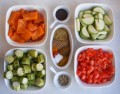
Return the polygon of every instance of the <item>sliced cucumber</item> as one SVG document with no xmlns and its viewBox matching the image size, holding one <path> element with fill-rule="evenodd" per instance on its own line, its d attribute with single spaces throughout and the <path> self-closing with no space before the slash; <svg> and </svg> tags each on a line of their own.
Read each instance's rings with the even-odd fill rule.
<svg viewBox="0 0 120 94">
<path fill-rule="evenodd" d="M 90 36 L 86 28 L 87 27 L 83 27 L 81 33 L 83 36 L 83 37 L 88 38 L 90 38 Z"/>
<path fill-rule="evenodd" d="M 105 14 L 105 12 L 103 8 L 99 7 L 95 7 L 93 10 L 93 11 L 98 12 L 104 14 Z"/>
<path fill-rule="evenodd" d="M 111 25 L 112 23 L 112 22 L 106 14 L 104 17 L 104 21 L 106 25 Z"/>
<path fill-rule="evenodd" d="M 88 26 L 81 21 L 81 25 L 84 27 L 86 27 Z"/>
<path fill-rule="evenodd" d="M 98 17 L 99 19 L 103 19 L 103 14 L 99 13 L 98 12 Z"/>
<path fill-rule="evenodd" d="M 90 14 L 83 14 L 84 19 L 85 18 L 87 18 L 94 17 Z"/>
<path fill-rule="evenodd" d="M 98 15 L 93 16 L 97 19 L 98 19 Z"/>
<path fill-rule="evenodd" d="M 83 17 L 82 22 L 87 25 L 93 24 L 94 20 L 94 17 L 89 17 L 91 18 L 84 18 Z"/>
<path fill-rule="evenodd" d="M 81 20 L 83 14 L 82 10 L 81 13 L 80 11 L 78 16 Z"/>
<path fill-rule="evenodd" d="M 76 29 L 79 33 L 80 29 L 80 19 L 78 17 L 76 20 Z"/>
<path fill-rule="evenodd" d="M 92 14 L 93 16 L 97 14 L 97 12 L 93 11 Z"/>
<path fill-rule="evenodd" d="M 88 28 L 89 33 L 92 34 L 98 33 L 98 31 L 92 26 L 94 25 L 89 25 Z"/>
<path fill-rule="evenodd" d="M 81 31 L 80 30 L 80 34 L 79 32 L 81 38 L 84 39 L 89 39 L 87 38 L 83 35 Z"/>
<path fill-rule="evenodd" d="M 91 38 L 94 40 L 96 40 L 98 38 L 99 34 L 99 33 L 95 34 L 91 34 Z"/>
<path fill-rule="evenodd" d="M 101 31 L 100 30 L 99 35 L 102 34 L 107 34 L 107 32 L 105 31 Z"/>
<path fill-rule="evenodd" d="M 110 30 L 106 24 L 103 30 L 109 32 L 110 32 Z"/>
<path fill-rule="evenodd" d="M 91 10 L 88 10 L 84 11 L 84 14 L 91 14 L 93 12 Z"/>
<path fill-rule="evenodd" d="M 105 25 L 104 21 L 100 19 L 95 19 L 95 28 L 99 31 L 103 30 Z"/>
<path fill-rule="evenodd" d="M 103 35 L 98 35 L 100 36 L 96 39 L 101 40 L 102 40 L 106 38 L 107 35 L 105 34 L 101 34 Z"/>
</svg>

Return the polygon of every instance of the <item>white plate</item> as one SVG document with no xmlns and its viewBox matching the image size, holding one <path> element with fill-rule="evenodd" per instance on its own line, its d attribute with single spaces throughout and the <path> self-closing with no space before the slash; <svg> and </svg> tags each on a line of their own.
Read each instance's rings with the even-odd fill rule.
<svg viewBox="0 0 120 94">
<path fill-rule="evenodd" d="M 107 43 L 111 41 L 113 39 L 115 31 L 114 28 L 114 23 L 115 25 L 114 21 L 114 17 L 112 8 L 110 6 L 103 4 L 91 3 L 87 3 L 85 4 L 81 4 L 76 7 L 75 12 L 74 18 L 75 32 L 76 37 L 79 42 L 87 44 L 96 44 Z M 80 11 L 82 11 L 90 9 L 95 7 L 98 6 L 99 6 L 103 8 L 108 16 L 112 21 L 113 22 L 111 26 L 110 27 L 110 33 L 106 39 L 102 40 L 98 40 L 92 41 L 94 40 L 88 40 L 82 39 L 79 35 L 78 31 L 76 29 L 76 23 L 75 19 L 78 18 L 78 15 Z"/>
<path fill-rule="evenodd" d="M 104 46 L 84 46 L 79 48 L 78 48 L 75 54 L 74 61 L 74 71 L 76 82 L 77 82 L 79 86 L 84 87 L 95 87 L 93 88 L 97 87 L 101 87 L 108 86 L 113 84 L 115 80 L 115 77 L 116 71 L 115 72 L 114 76 L 112 77 L 111 81 L 105 82 L 107 83 L 97 84 L 88 84 L 80 80 L 80 79 L 77 75 L 76 73 L 77 69 L 78 63 L 77 59 L 79 54 L 80 53 L 88 48 L 99 49 L 100 48 L 104 49 L 102 50 L 105 51 L 109 52 L 113 54 L 113 58 L 112 62 L 115 68 L 115 70 L 116 70 L 115 63 L 115 55 L 112 49 L 108 47 Z"/>
<path fill-rule="evenodd" d="M 17 5 L 10 7 L 7 12 L 6 17 L 5 29 L 5 33 L 6 39 L 9 44 L 13 46 L 24 47 L 29 47 L 40 46 L 46 42 L 48 34 L 48 24 L 47 13 L 46 9 L 45 9 L 42 7 L 35 5 Z M 21 43 L 23 44 L 14 41 L 10 39 L 9 35 L 8 37 L 8 33 L 9 27 L 8 20 L 10 16 L 12 11 L 16 11 L 21 9 L 22 8 L 26 10 L 37 10 L 43 15 L 45 23 L 45 33 L 44 37 L 40 40 L 39 41 L 31 42 Z"/>
<path fill-rule="evenodd" d="M 50 42 L 50 55 L 53 62 L 56 67 L 60 69 L 64 69 L 67 68 L 70 63 L 72 59 L 73 51 L 73 40 L 72 35 L 70 29 L 66 26 L 62 24 L 61 24 L 57 26 L 56 26 L 52 32 Z M 55 63 L 53 59 L 54 58 L 52 52 L 52 45 L 53 39 L 55 32 L 58 28 L 65 28 L 68 32 L 69 36 L 70 44 L 71 51 L 70 52 L 69 59 L 66 65 L 62 67 L 60 67 L 56 64 Z"/>
<path fill-rule="evenodd" d="M 34 48 L 14 48 L 8 51 L 7 52 L 5 56 L 6 57 L 8 55 L 13 55 L 15 50 L 20 49 L 24 52 L 28 52 L 26 51 L 33 49 L 38 51 L 38 53 L 40 53 L 44 55 L 45 59 L 45 68 L 46 70 L 46 65 L 47 59 L 46 54 L 42 51 L 38 49 Z M 43 87 L 42 88 L 35 86 L 29 86 L 26 90 L 22 90 L 22 89 L 18 91 L 32 91 L 41 90 L 44 86 L 45 88 L 46 80 L 46 76 L 45 78 L 45 83 Z M 11 83 L 10 85 L 10 80 L 4 78 L 5 86 L 6 84 L 7 88 L 13 90 L 12 87 Z M 7 64 L 4 59 L 4 72 L 8 71 L 7 70 L 6 65 L 7 67 Z M 47 73 L 46 74 L 47 76 Z"/>
</svg>

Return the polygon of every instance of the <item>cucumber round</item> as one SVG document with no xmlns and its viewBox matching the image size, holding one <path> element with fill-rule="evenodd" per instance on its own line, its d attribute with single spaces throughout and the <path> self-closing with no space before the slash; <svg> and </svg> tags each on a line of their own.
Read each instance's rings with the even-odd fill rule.
<svg viewBox="0 0 120 94">
<path fill-rule="evenodd" d="M 88 27 L 88 31 L 90 34 L 94 34 L 99 32 L 92 26 L 94 25 L 89 25 Z"/>
<path fill-rule="evenodd" d="M 90 10 L 86 10 L 85 9 L 84 14 L 91 14 L 93 12 Z"/>
<path fill-rule="evenodd" d="M 90 36 L 86 28 L 87 27 L 83 27 L 81 33 L 85 38 L 90 38 Z"/>
<path fill-rule="evenodd" d="M 101 34 L 103 35 L 98 35 L 100 36 L 96 39 L 101 40 L 102 40 L 106 38 L 107 35 L 105 34 Z"/>
<path fill-rule="evenodd" d="M 76 20 L 76 29 L 79 33 L 80 29 L 80 21 L 78 17 Z"/>
<path fill-rule="evenodd" d="M 103 8 L 99 7 L 95 7 L 93 10 L 93 11 L 98 12 L 104 14 L 105 14 L 105 12 Z"/>
<path fill-rule="evenodd" d="M 91 14 L 83 14 L 83 18 L 88 18 L 93 17 Z"/>
<path fill-rule="evenodd" d="M 93 24 L 94 20 L 94 17 L 89 17 L 91 18 L 82 18 L 82 22 L 87 25 Z"/>
<path fill-rule="evenodd" d="M 112 22 L 106 14 L 104 17 L 104 21 L 106 25 L 111 25 L 112 23 Z"/>
<path fill-rule="evenodd" d="M 105 24 L 103 20 L 99 19 L 95 19 L 95 26 L 98 31 L 100 31 L 104 29 Z"/>
</svg>

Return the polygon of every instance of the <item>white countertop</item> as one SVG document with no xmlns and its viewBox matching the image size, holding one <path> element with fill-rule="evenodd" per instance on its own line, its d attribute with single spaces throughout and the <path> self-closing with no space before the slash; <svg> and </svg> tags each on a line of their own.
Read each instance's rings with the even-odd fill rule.
<svg viewBox="0 0 120 94">
<path fill-rule="evenodd" d="M 24 94 L 28 93 L 31 94 L 120 94 L 120 54 L 120 14 L 120 1 L 118 0 L 0 0 L 0 94 Z M 54 8 L 59 5 L 63 5 L 67 6 L 70 10 L 71 14 L 70 20 L 66 23 L 65 23 L 70 29 L 72 33 L 74 45 L 74 51 L 75 53 L 76 49 L 82 46 L 84 46 L 84 44 L 80 44 L 76 39 L 74 31 L 74 15 L 75 7 L 80 4 L 83 3 L 102 3 L 107 4 L 111 6 L 113 10 L 115 18 L 115 36 L 112 42 L 106 44 L 102 44 L 105 45 L 109 46 L 114 50 L 116 57 L 116 78 L 114 84 L 111 85 L 111 86 L 100 88 L 85 88 L 79 87 L 75 80 L 74 75 L 74 73 L 73 68 L 74 70 L 73 63 L 74 65 L 73 58 L 70 65 L 65 71 L 69 72 L 72 76 L 72 82 L 71 86 L 67 89 L 65 90 L 61 90 L 57 89 L 53 83 L 53 79 L 54 75 L 49 69 L 50 64 L 51 65 L 54 67 L 55 67 L 52 62 L 50 56 L 49 45 L 52 29 L 49 29 L 48 32 L 49 32 L 48 37 L 46 42 L 43 46 L 39 47 L 36 47 L 42 50 L 44 50 L 47 55 L 48 62 L 47 63 L 47 79 L 46 86 L 42 90 L 31 92 L 17 92 L 10 90 L 5 86 L 3 76 L 3 61 L 6 51 L 14 47 L 9 45 L 6 40 L 5 37 L 5 20 L 6 12 L 8 8 L 14 5 L 38 5 L 42 6 L 46 8 L 48 12 L 48 21 L 49 25 L 53 22 L 53 18 L 52 13 Z M 54 68 L 58 71 L 61 71 L 56 68 Z"/>
</svg>

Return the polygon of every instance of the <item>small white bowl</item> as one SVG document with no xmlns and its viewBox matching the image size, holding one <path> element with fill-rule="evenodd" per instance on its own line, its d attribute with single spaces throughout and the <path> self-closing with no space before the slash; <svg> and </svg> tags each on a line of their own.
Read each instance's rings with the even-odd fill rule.
<svg viewBox="0 0 120 94">
<path fill-rule="evenodd" d="M 5 29 L 5 33 L 6 39 L 9 44 L 13 46 L 24 47 L 31 47 L 40 46 L 46 42 L 48 34 L 48 23 L 47 12 L 45 8 L 35 5 L 17 5 L 10 7 L 7 12 L 6 16 Z M 10 16 L 12 11 L 16 11 L 20 9 L 22 8 L 26 10 L 37 10 L 43 15 L 45 23 L 45 33 L 44 37 L 40 40 L 39 41 L 31 42 L 21 43 L 23 44 L 14 41 L 10 39 L 9 35 L 8 37 L 8 33 L 9 27 L 8 20 Z"/>
<path fill-rule="evenodd" d="M 72 35 L 70 29 L 65 25 L 61 24 L 57 26 L 56 26 L 52 32 L 50 42 L 50 55 L 54 65 L 59 69 L 63 69 L 67 68 L 70 63 L 72 59 L 73 51 L 73 40 Z M 70 42 L 70 46 L 71 50 L 69 55 L 69 59 L 66 65 L 62 67 L 61 67 L 56 64 L 55 63 L 53 59 L 54 57 L 53 58 L 52 48 L 52 44 L 54 35 L 57 29 L 59 29 L 60 28 L 65 28 L 68 32 Z"/>
<path fill-rule="evenodd" d="M 112 62 L 115 68 L 116 69 L 115 64 L 115 55 L 112 49 L 108 47 L 104 46 L 85 46 L 78 48 L 75 53 L 74 62 L 74 71 L 76 82 L 77 82 L 79 86 L 84 87 L 90 87 L 88 88 L 92 87 L 96 88 L 97 87 L 101 87 L 108 86 L 113 84 L 115 80 L 115 78 L 116 70 L 115 73 L 113 77 L 112 77 L 111 81 L 107 81 L 106 83 L 98 84 L 88 84 L 84 82 L 78 77 L 76 73 L 77 69 L 78 63 L 77 59 L 79 54 L 83 51 L 87 49 L 88 48 L 99 49 L 100 48 L 104 49 L 102 50 L 105 51 L 109 52 L 113 54 L 113 58 Z"/>
<path fill-rule="evenodd" d="M 81 4 L 77 6 L 75 10 L 74 20 L 75 28 L 74 26 L 75 30 L 75 34 L 78 41 L 85 44 L 98 44 L 107 43 L 111 41 L 112 41 L 112 40 L 114 36 L 115 31 L 114 28 L 115 23 L 114 22 L 114 16 L 112 8 L 110 6 L 103 4 L 91 3 L 87 3 L 85 4 Z M 76 23 L 75 19 L 77 18 L 80 11 L 82 11 L 90 9 L 94 7 L 97 7 L 95 6 L 99 6 L 103 8 L 107 14 L 110 19 L 111 19 L 113 23 L 112 24 L 110 27 L 110 33 L 107 37 L 106 39 L 102 40 L 98 40 L 92 41 L 94 40 L 88 40 L 82 39 L 79 35 L 78 31 L 76 29 Z"/>
<path fill-rule="evenodd" d="M 15 50 L 20 49 L 24 52 L 27 52 L 29 50 L 37 50 L 39 54 L 40 53 L 43 54 L 45 58 L 45 70 L 47 68 L 46 65 L 47 59 L 46 54 L 42 51 L 38 49 L 34 48 L 14 48 L 6 52 L 5 58 L 7 55 L 13 55 Z M 29 86 L 26 90 L 22 90 L 22 89 L 18 91 L 33 91 L 40 90 L 44 88 L 46 84 L 46 76 L 44 80 L 45 82 L 44 86 L 40 88 L 41 87 L 33 86 Z M 4 81 L 7 88 L 14 91 L 12 88 L 11 83 L 10 85 L 10 80 L 9 80 L 5 78 L 4 77 Z M 4 72 L 8 71 L 7 70 L 6 65 L 7 67 L 7 64 L 4 59 Z M 47 73 L 46 74 L 47 76 Z"/>
</svg>

